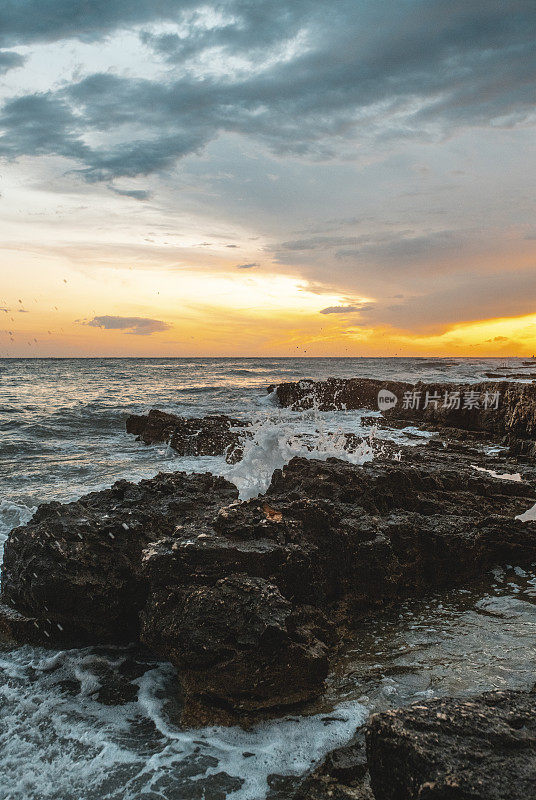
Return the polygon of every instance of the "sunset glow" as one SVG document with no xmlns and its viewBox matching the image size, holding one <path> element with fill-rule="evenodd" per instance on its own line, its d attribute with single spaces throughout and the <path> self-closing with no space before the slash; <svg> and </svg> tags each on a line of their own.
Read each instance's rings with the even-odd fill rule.
<svg viewBox="0 0 536 800">
<path fill-rule="evenodd" d="M 277 4 L 263 11 L 263 38 L 255 39 L 257 21 L 253 9 L 180 6 L 116 8 L 102 21 L 90 10 L 71 19 L 68 8 L 59 29 L 33 29 L 27 14 L 7 18 L 0 51 L 0 127 L 2 250 L 0 354 L 4 356 L 127 355 L 524 355 L 535 350 L 536 238 L 533 180 L 535 145 L 529 26 L 515 23 L 515 15 L 496 13 L 494 2 L 475 19 L 470 5 L 454 3 L 446 17 L 436 3 L 407 16 L 403 4 L 336 4 L 326 28 L 323 4 L 312 0 L 289 11 L 282 29 Z M 114 327 L 89 323 L 91 319 L 123 317 Z M 433 48 L 426 47 L 432 29 L 437 40 Z M 128 327 L 132 317 L 150 322 Z"/>
</svg>

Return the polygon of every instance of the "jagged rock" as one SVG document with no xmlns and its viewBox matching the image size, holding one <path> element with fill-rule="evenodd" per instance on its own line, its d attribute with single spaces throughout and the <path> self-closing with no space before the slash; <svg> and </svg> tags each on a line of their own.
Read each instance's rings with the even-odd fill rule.
<svg viewBox="0 0 536 800">
<path fill-rule="evenodd" d="M 146 601 L 148 587 L 139 569 L 143 550 L 149 543 L 167 534 L 174 534 L 178 525 L 197 527 L 216 513 L 221 505 L 237 499 L 237 489 L 223 479 L 209 475 L 188 475 L 179 473 L 161 475 L 136 485 L 123 480 L 106 490 L 89 494 L 75 502 L 63 505 L 56 502 L 41 505 L 29 523 L 12 531 L 6 543 L 2 568 L 2 602 L 21 613 L 22 618 L 3 615 L 0 624 L 16 638 L 26 616 L 27 626 L 40 631 L 41 640 L 76 643 L 129 641 L 138 637 L 139 613 Z"/>
<path fill-rule="evenodd" d="M 321 762 L 312 770 L 310 774 L 306 775 L 292 795 L 290 800 L 374 800 L 369 780 L 365 746 L 365 728 L 360 728 L 349 742 L 345 745 L 329 752 Z"/>
<path fill-rule="evenodd" d="M 315 381 L 311 379 L 303 379 L 297 382 L 277 384 L 269 386 L 267 390 L 270 394 L 275 391 L 278 402 L 283 407 L 289 407 L 299 411 L 312 408 L 316 405 L 320 411 L 339 409 L 378 409 L 378 393 L 382 388 L 394 393 L 408 391 L 413 389 L 413 384 L 394 381 L 386 381 L 364 378 L 340 379 L 330 378 L 324 381 Z"/>
<path fill-rule="evenodd" d="M 212 475 L 164 474 L 136 485 L 123 481 L 66 505 L 52 503 L 41 506 L 28 524 L 12 531 L 5 545 L 0 631 L 15 640 L 70 645 L 89 642 L 139 641 L 177 666 L 189 702 L 207 701 L 215 706 L 245 710 L 271 708 L 320 695 L 334 645 L 333 626 L 377 602 L 397 602 L 399 598 L 480 576 L 485 569 L 503 562 L 521 564 L 536 560 L 536 524 L 513 519 L 536 501 L 536 491 L 524 482 L 498 480 L 462 464 L 460 453 L 452 466 L 438 457 L 429 463 L 372 462 L 360 467 L 334 459 L 319 461 L 296 458 L 275 473 L 266 496 L 239 503 L 235 486 Z"/>
<path fill-rule="evenodd" d="M 225 455 L 226 461 L 232 464 L 242 460 L 245 440 L 251 437 L 251 422 L 231 418 L 224 415 L 195 418 L 185 418 L 152 408 L 147 415 L 130 415 L 126 421 L 126 432 L 134 435 L 145 444 L 166 443 L 181 456 Z M 330 438 L 348 452 L 354 452 L 365 443 L 375 451 L 390 449 L 389 443 L 365 442 L 365 438 L 352 433 L 326 432 L 325 437 Z"/>
<path fill-rule="evenodd" d="M 234 463 L 242 458 L 243 440 L 247 434 L 244 429 L 249 423 L 222 415 L 206 416 L 202 418 L 187 418 L 155 409 L 151 409 L 147 415 L 131 415 L 126 421 L 126 432 L 135 435 L 146 444 L 166 443 L 180 455 L 203 456 L 225 455 L 228 463 Z"/>
<path fill-rule="evenodd" d="M 509 442 L 509 451 L 510 455 L 520 458 L 533 460 L 536 455 L 536 441 L 527 440 L 510 437 Z"/>
<path fill-rule="evenodd" d="M 487 693 L 469 700 L 448 698 L 432 700 L 397 710 L 384 712 L 373 716 L 367 726 L 367 758 L 375 800 L 517 800 L 536 797 L 536 697 L 534 693 L 506 691 Z"/>
<path fill-rule="evenodd" d="M 471 384 L 433 383 L 410 383 L 359 378 L 351 379 L 329 379 L 325 381 L 301 381 L 294 383 L 285 383 L 269 387 L 268 391 L 275 391 L 280 405 L 300 410 L 311 408 L 316 403 L 320 410 L 339 409 L 378 409 L 378 393 L 382 388 L 394 394 L 398 400 L 394 406 L 384 411 L 386 419 L 410 420 L 436 425 L 532 439 L 536 438 L 536 385 L 513 383 L 508 381 Z M 450 398 L 457 392 L 460 396 L 460 407 L 445 405 L 445 394 Z M 417 393 L 419 402 L 416 408 L 403 399 L 406 393 Z M 498 405 L 496 409 L 494 399 L 498 392 Z M 470 397 L 469 404 L 465 407 L 466 397 Z"/>
<path fill-rule="evenodd" d="M 170 660 L 179 667 L 182 683 L 188 695 L 228 703 L 233 709 L 248 710 L 287 704 L 315 697 L 327 674 L 329 663 L 329 647 L 333 634 L 332 627 L 322 612 L 310 607 L 294 608 L 275 585 L 263 579 L 236 574 L 218 580 L 214 586 L 202 586 L 183 591 L 158 591 L 152 594 L 142 616 L 142 640 L 161 656 Z"/>
<path fill-rule="evenodd" d="M 518 379 L 523 379 L 536 378 L 536 373 L 532 372 L 524 373 L 516 373 L 508 372 L 510 373 L 498 372 L 487 372 L 483 374 L 489 378 L 499 378 L 507 380 Z"/>
</svg>

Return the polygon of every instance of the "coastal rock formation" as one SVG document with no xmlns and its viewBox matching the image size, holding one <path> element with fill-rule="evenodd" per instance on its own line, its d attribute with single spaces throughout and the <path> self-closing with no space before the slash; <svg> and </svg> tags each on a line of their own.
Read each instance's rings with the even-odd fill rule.
<svg viewBox="0 0 536 800">
<path fill-rule="evenodd" d="M 536 523 L 513 519 L 536 501 L 535 489 L 520 481 L 502 481 L 471 469 L 445 463 L 372 462 L 359 467 L 333 458 L 322 462 L 295 457 L 283 470 L 276 471 L 266 495 L 240 504 L 235 486 L 211 475 L 163 474 L 135 485 L 122 480 L 106 491 L 92 493 L 71 504 L 52 503 L 41 506 L 28 524 L 12 531 L 5 545 L 0 633 L 15 640 L 70 645 L 92 642 L 139 641 L 176 666 L 188 700 L 223 708 L 247 710 L 271 708 L 317 696 L 322 690 L 335 640 L 334 626 L 378 602 L 396 602 L 401 597 L 473 578 L 497 563 L 527 563 L 536 559 Z"/>
<path fill-rule="evenodd" d="M 41 505 L 28 525 L 12 530 L 6 543 L 2 568 L 2 598 L 4 603 L 24 616 L 3 615 L 3 627 L 23 626 L 23 618 L 28 619 L 29 634 L 43 642 L 56 641 L 61 643 L 122 642 L 137 639 L 139 624 L 138 616 L 146 601 L 147 587 L 140 573 L 142 553 L 151 541 L 174 533 L 178 524 L 194 530 L 213 517 L 221 506 L 238 498 L 236 487 L 212 475 L 179 474 L 163 474 L 135 485 L 122 479 L 110 489 L 89 494 L 70 504 L 54 502 Z"/>
<path fill-rule="evenodd" d="M 242 446 L 244 438 L 247 434 L 243 430 L 249 423 L 223 415 L 207 416 L 200 418 L 187 418 L 155 409 L 151 409 L 147 415 L 130 415 L 126 421 L 127 433 L 133 434 L 146 444 L 166 443 L 181 456 L 207 456 L 225 455 L 228 463 L 234 463 L 242 458 Z"/>
<path fill-rule="evenodd" d="M 378 392 L 382 389 L 396 393 L 412 390 L 413 384 L 396 381 L 386 381 L 364 378 L 340 379 L 330 378 L 324 381 L 316 381 L 309 379 L 268 386 L 267 391 L 275 394 L 279 405 L 283 407 L 289 407 L 295 410 L 304 410 L 312 408 L 316 405 L 320 411 L 339 409 L 378 409 Z"/>
<path fill-rule="evenodd" d="M 372 716 L 367 726 L 367 758 L 375 800 L 516 800 L 536 797 L 536 694 L 512 691 L 486 693 L 471 699 L 436 699 Z"/>
<path fill-rule="evenodd" d="M 230 705 L 233 710 L 255 710 L 298 702 L 315 696 L 327 675 L 329 664 L 329 645 L 333 639 L 332 625 L 321 611 L 312 607 L 295 606 L 283 596 L 276 585 L 264 579 L 241 574 L 233 574 L 219 580 L 212 586 L 197 586 L 184 590 L 169 587 L 153 592 L 142 615 L 141 639 L 157 654 L 171 661 L 179 668 L 181 682 L 187 695 Z"/>
<path fill-rule="evenodd" d="M 536 694 L 519 691 L 487 692 L 469 699 L 444 698 L 415 703 L 406 707 L 373 715 L 347 744 L 328 753 L 320 763 L 301 780 L 291 796 L 292 800 L 515 800 L 536 797 Z"/>
<path fill-rule="evenodd" d="M 357 730 L 354 736 L 347 744 L 329 752 L 315 768 L 301 780 L 298 786 L 291 796 L 291 800 L 374 800 L 369 777 L 365 743 L 365 726 Z"/>
<path fill-rule="evenodd" d="M 536 378 L 536 373 L 534 372 L 517 373 L 495 372 L 486 372 L 484 376 L 491 378 L 500 378 L 505 380 L 520 379 L 532 379 Z"/>
<path fill-rule="evenodd" d="M 130 415 L 126 421 L 126 432 L 135 435 L 138 440 L 147 444 L 166 443 L 181 456 L 225 455 L 227 463 L 234 464 L 241 460 L 244 454 L 244 444 L 247 439 L 252 437 L 251 422 L 231 418 L 224 415 L 195 418 L 182 417 L 152 408 L 147 415 Z M 363 446 L 364 438 L 352 433 L 325 432 L 326 439 L 332 438 L 336 445 L 349 452 L 354 452 Z M 366 442 L 375 452 L 384 452 L 391 446 L 385 442 L 380 443 Z M 301 434 L 294 434 L 299 439 Z"/>
<path fill-rule="evenodd" d="M 383 381 L 364 378 L 330 379 L 323 381 L 302 380 L 294 383 L 285 383 L 269 387 L 268 391 L 274 391 L 281 406 L 302 410 L 317 405 L 320 410 L 341 409 L 378 409 L 378 394 L 382 389 L 395 395 L 396 403 L 383 412 L 387 419 L 404 420 L 456 428 L 531 439 L 536 438 L 536 385 L 515 383 L 506 381 L 471 384 L 436 383 L 411 383 L 392 381 Z"/>
</svg>

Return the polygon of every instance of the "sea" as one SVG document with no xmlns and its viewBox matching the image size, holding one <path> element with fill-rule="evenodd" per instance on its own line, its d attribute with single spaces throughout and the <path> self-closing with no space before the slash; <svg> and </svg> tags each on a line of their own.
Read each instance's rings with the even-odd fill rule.
<svg viewBox="0 0 536 800">
<path fill-rule="evenodd" d="M 377 612 L 363 623 L 359 636 L 347 645 L 340 670 L 330 677 L 324 699 L 310 708 L 246 726 L 188 728 L 181 725 L 176 676 L 170 664 L 153 661 L 129 648 L 91 648 L 64 650 L 0 645 L 0 800 L 242 800 L 283 800 L 299 777 L 332 748 L 344 743 L 371 712 L 439 694 L 467 694 L 493 688 L 530 688 L 535 673 L 536 575 L 514 564 L 495 571 L 481 587 L 454 590 L 416 601 L 405 601 L 394 611 Z M 373 458 L 373 448 L 365 445 L 354 454 L 346 453 L 337 434 L 356 432 L 371 440 L 389 436 L 408 445 L 431 435 L 410 426 L 393 434 L 376 427 L 370 411 L 296 412 L 278 407 L 271 385 L 305 378 L 364 377 L 412 381 L 478 382 L 494 371 L 531 372 L 521 359 L 427 358 L 69 358 L 61 359 L 0 359 L 0 551 L 11 529 L 28 521 L 40 503 L 56 500 L 67 502 L 124 478 L 135 482 L 164 471 L 213 472 L 235 482 L 244 500 L 266 490 L 274 470 L 298 455 L 316 459 L 334 456 L 362 463 Z M 254 423 L 242 462 L 229 466 L 222 457 L 179 457 L 165 445 L 145 446 L 124 432 L 127 415 L 145 413 L 152 407 L 190 417 L 223 414 Z M 105 686 L 111 679 L 129 684 L 128 698 L 119 704 L 112 702 Z"/>
</svg>

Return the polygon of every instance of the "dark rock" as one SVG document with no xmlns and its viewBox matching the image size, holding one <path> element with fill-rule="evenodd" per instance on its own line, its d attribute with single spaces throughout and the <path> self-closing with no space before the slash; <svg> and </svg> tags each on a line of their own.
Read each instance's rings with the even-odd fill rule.
<svg viewBox="0 0 536 800">
<path fill-rule="evenodd" d="M 332 627 L 376 603 L 397 602 L 399 598 L 474 578 L 495 564 L 532 562 L 536 557 L 536 524 L 513 519 L 536 501 L 536 491 L 524 482 L 501 481 L 469 467 L 463 450 L 454 452 L 452 464 L 438 447 L 427 462 L 371 462 L 361 467 L 333 459 L 318 461 L 296 458 L 275 473 L 266 496 L 240 503 L 234 485 L 210 475 L 164 474 L 136 485 L 123 481 L 66 505 L 54 503 L 41 506 L 27 525 L 13 530 L 5 544 L 0 629 L 8 639 L 66 645 L 93 642 L 139 641 L 177 666 L 188 704 L 208 702 L 214 707 L 244 711 L 276 707 L 320 695 L 336 639 Z"/>
<path fill-rule="evenodd" d="M 225 455 L 226 461 L 232 464 L 242 460 L 245 441 L 252 436 L 250 428 L 251 422 L 227 417 L 223 415 L 198 418 L 187 418 L 153 409 L 146 415 L 132 415 L 126 419 L 126 432 L 136 435 L 138 439 L 146 444 L 166 443 L 181 456 Z M 346 434 L 326 432 L 324 437 L 333 439 L 348 452 L 355 452 L 365 443 L 376 452 L 389 450 L 390 445 L 386 443 L 371 442 L 352 433 Z"/>
<path fill-rule="evenodd" d="M 41 505 L 28 525 L 12 530 L 6 543 L 2 568 L 2 602 L 20 612 L 20 616 L 2 615 L 0 625 L 9 636 L 17 638 L 17 632 L 23 628 L 41 631 L 41 640 L 73 643 L 129 641 L 138 638 L 139 612 L 146 602 L 148 585 L 140 571 L 142 551 L 149 543 L 166 535 L 181 537 L 190 525 L 197 528 L 214 515 L 221 505 L 237 498 L 237 489 L 223 479 L 209 475 L 190 475 L 175 473 L 161 475 L 136 485 L 123 480 L 116 483 L 111 489 L 86 495 L 76 502 L 63 505 L 56 502 Z"/>
<path fill-rule="evenodd" d="M 378 393 L 381 389 L 385 389 L 395 394 L 406 391 L 413 390 L 413 384 L 394 381 L 387 381 L 364 378 L 340 379 L 329 378 L 325 381 L 302 380 L 292 383 L 284 383 L 269 386 L 267 392 L 275 391 L 278 402 L 283 407 L 289 407 L 295 410 L 303 410 L 312 408 L 316 405 L 320 410 L 347 409 L 378 409 Z"/>
<path fill-rule="evenodd" d="M 295 791 L 291 796 L 292 800 L 374 800 L 370 786 L 368 772 L 365 744 L 365 729 L 361 727 L 347 744 L 328 753 L 325 757 L 309 774 L 304 777 Z"/>
<path fill-rule="evenodd" d="M 228 463 L 234 463 L 242 457 L 243 441 L 247 434 L 244 430 L 250 423 L 222 415 L 208 416 L 201 418 L 187 418 L 164 412 L 153 408 L 147 415 L 131 415 L 126 422 L 126 432 L 135 435 L 146 444 L 166 443 L 180 455 L 203 456 L 225 455 Z"/>
<path fill-rule="evenodd" d="M 515 383 L 507 381 L 472 384 L 432 383 L 409 383 L 357 378 L 353 379 L 329 379 L 325 381 L 301 381 L 294 383 L 283 383 L 268 389 L 275 392 L 280 405 L 298 410 L 310 408 L 316 403 L 320 410 L 339 409 L 378 409 L 378 394 L 381 388 L 393 393 L 397 399 L 396 405 L 383 412 L 387 419 L 409 420 L 428 424 L 532 439 L 536 437 L 536 385 Z M 445 392 L 450 397 L 457 392 L 460 397 L 460 408 L 445 405 Z M 419 402 L 416 408 L 403 399 L 406 393 L 417 393 Z M 498 393 L 498 407 L 494 408 L 496 394 Z M 464 407 L 467 397 L 470 397 L 469 405 Z"/>
<path fill-rule="evenodd" d="M 533 460 L 536 456 L 536 441 L 514 438 L 516 437 L 510 437 L 509 442 L 509 451 L 510 455 L 520 458 Z"/>
<path fill-rule="evenodd" d="M 380 713 L 372 717 L 367 726 L 367 757 L 375 800 L 516 800 L 536 797 L 536 695 L 532 693 L 506 691 L 487 693 L 469 700 L 447 698 L 418 703 L 402 709 Z"/>
<path fill-rule="evenodd" d="M 141 639 L 159 655 L 170 660 L 179 667 L 182 683 L 188 695 L 230 704 L 233 709 L 249 710 L 298 702 L 316 695 L 327 674 L 329 663 L 329 643 L 332 637 L 332 627 L 320 610 L 304 607 L 296 609 L 283 597 L 276 586 L 262 579 L 239 575 L 232 575 L 218 581 L 214 586 L 205 586 L 178 593 L 160 591 L 152 595 L 142 616 Z"/>
<path fill-rule="evenodd" d="M 519 373 L 515 373 L 509 372 L 510 373 L 498 372 L 487 372 L 483 374 L 489 378 L 500 378 L 508 380 L 517 379 L 523 379 L 536 378 L 536 373 L 532 372 Z"/>
</svg>

